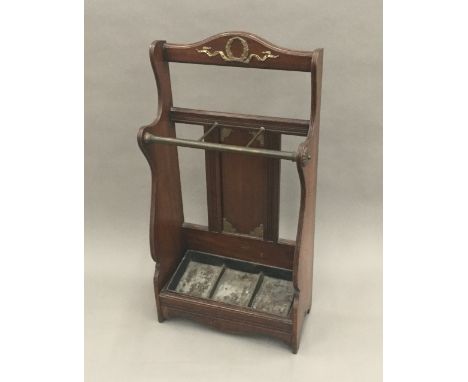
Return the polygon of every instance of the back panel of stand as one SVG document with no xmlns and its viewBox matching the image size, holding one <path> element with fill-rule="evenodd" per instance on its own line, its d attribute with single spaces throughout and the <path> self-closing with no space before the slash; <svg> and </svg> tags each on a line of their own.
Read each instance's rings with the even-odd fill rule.
<svg viewBox="0 0 468 382">
<path fill-rule="evenodd" d="M 208 197 L 208 213 L 209 227 L 211 231 L 243 234 L 271 241 L 277 241 L 278 237 L 279 211 L 279 191 L 280 161 L 276 159 L 254 157 L 230 153 L 206 152 L 206 166 Z M 209 136 L 206 141 L 233 145 L 244 146 L 254 137 L 256 130 L 239 129 L 226 127 L 221 127 L 216 133 Z M 249 146 L 253 148 L 280 149 L 281 143 L 281 134 L 263 133 Z"/>
</svg>

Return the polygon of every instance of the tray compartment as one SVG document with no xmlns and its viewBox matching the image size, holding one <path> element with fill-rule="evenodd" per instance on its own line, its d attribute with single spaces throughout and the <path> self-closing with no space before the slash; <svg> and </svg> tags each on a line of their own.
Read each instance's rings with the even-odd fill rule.
<svg viewBox="0 0 468 382">
<path fill-rule="evenodd" d="M 209 298 L 212 291 L 223 269 L 221 266 L 206 264 L 194 261 L 190 261 L 187 265 L 185 272 L 178 283 L 176 288 L 176 292 L 190 295 L 196 297 Z"/>
<path fill-rule="evenodd" d="M 293 299 L 294 289 L 291 281 L 265 276 L 261 285 L 252 302 L 252 308 L 261 311 L 282 316 L 287 316 L 289 312 Z"/>
<path fill-rule="evenodd" d="M 186 253 L 165 289 L 181 294 L 196 297 L 251 309 L 278 316 L 288 317 L 294 294 L 294 289 L 292 283 L 292 272 L 285 269 L 267 266 L 245 261 L 190 250 Z"/>
<path fill-rule="evenodd" d="M 260 275 L 227 268 L 224 272 L 219 281 L 212 297 L 213 300 L 223 302 L 229 304 L 241 306 L 247 306 L 251 300 L 257 284 L 259 280 Z"/>
</svg>

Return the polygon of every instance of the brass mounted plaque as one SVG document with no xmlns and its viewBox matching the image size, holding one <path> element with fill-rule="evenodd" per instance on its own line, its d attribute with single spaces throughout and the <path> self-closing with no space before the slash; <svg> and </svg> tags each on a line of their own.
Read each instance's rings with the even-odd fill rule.
<svg viewBox="0 0 468 382">
<path fill-rule="evenodd" d="M 249 54 L 249 47 L 247 41 L 241 37 L 236 36 L 229 39 L 226 43 L 225 47 L 225 51 L 214 51 L 211 47 L 207 46 L 203 46 L 202 49 L 195 49 L 199 53 L 203 53 L 211 57 L 219 55 L 225 61 L 231 62 L 233 61 L 237 62 L 248 63 L 254 58 L 259 61 L 264 61 L 269 58 L 278 58 L 280 55 L 273 55 L 269 50 L 261 52 L 262 56 L 253 53 Z M 242 45 L 242 52 L 240 56 L 236 57 L 232 52 L 231 47 L 234 41 L 238 40 Z"/>
<path fill-rule="evenodd" d="M 238 232 L 234 226 L 225 218 L 223 218 L 223 232 L 230 233 L 238 233 Z M 263 224 L 261 224 L 248 233 L 249 236 L 259 237 L 262 238 L 263 236 L 264 231 Z"/>
</svg>

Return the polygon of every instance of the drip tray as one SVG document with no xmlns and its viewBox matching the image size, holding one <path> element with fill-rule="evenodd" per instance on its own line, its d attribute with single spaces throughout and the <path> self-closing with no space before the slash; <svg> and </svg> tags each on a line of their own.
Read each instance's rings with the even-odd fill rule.
<svg viewBox="0 0 468 382">
<path fill-rule="evenodd" d="M 171 279 L 166 289 L 185 295 L 221 302 L 226 304 L 250 308 L 259 311 L 285 317 L 289 315 L 294 293 L 292 281 L 292 272 L 286 269 L 271 267 L 249 262 L 219 256 L 201 252 L 188 250 Z"/>
</svg>

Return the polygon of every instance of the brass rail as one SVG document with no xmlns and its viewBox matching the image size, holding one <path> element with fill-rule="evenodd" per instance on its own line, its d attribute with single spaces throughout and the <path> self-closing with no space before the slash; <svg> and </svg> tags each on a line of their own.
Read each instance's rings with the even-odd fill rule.
<svg viewBox="0 0 468 382">
<path fill-rule="evenodd" d="M 148 144 L 154 143 L 171 145 L 201 149 L 225 152 L 244 154 L 279 159 L 290 160 L 296 162 L 298 159 L 298 155 L 296 152 L 292 152 L 273 150 L 230 145 L 183 139 L 156 136 L 149 133 L 145 133 L 143 138 L 145 143 Z"/>
</svg>

